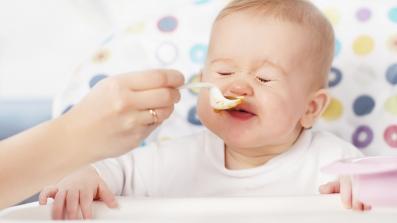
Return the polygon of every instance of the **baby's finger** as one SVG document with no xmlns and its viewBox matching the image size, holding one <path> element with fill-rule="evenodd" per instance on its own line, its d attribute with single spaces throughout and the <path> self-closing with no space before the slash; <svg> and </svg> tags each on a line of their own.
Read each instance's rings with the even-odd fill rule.
<svg viewBox="0 0 397 223">
<path fill-rule="evenodd" d="M 326 184 L 321 185 L 319 188 L 319 192 L 322 194 L 326 194 L 339 193 L 340 191 L 340 185 L 339 181 L 332 181 L 334 182 L 330 182 Z"/>
<path fill-rule="evenodd" d="M 54 203 L 53 201 L 52 214 L 52 218 L 58 220 L 60 220 L 64 218 L 64 208 L 66 196 L 66 192 L 62 190 L 63 191 L 59 191 L 55 196 Z"/>
<path fill-rule="evenodd" d="M 55 198 L 56 193 L 57 195 L 58 190 L 59 189 L 55 187 L 51 187 L 49 188 L 45 188 L 39 195 L 39 204 L 42 205 L 46 205 L 47 203 L 47 199 L 50 198 Z"/>
<path fill-rule="evenodd" d="M 351 209 L 352 207 L 352 188 L 350 178 L 346 177 L 341 177 L 340 180 L 340 189 L 341 199 L 343 204 L 346 208 Z"/>
<path fill-rule="evenodd" d="M 359 201 L 353 197 L 352 205 L 352 209 L 356 211 L 363 211 L 364 209 L 364 204 Z"/>
<path fill-rule="evenodd" d="M 80 191 L 80 206 L 83 218 L 86 219 L 91 219 L 92 217 L 92 212 L 91 205 L 93 201 L 93 196 L 91 193 L 87 193 Z"/>
<path fill-rule="evenodd" d="M 79 192 L 75 190 L 70 190 L 67 192 L 66 201 L 66 214 L 65 212 L 66 219 L 77 219 L 78 217 L 79 198 Z"/>
<path fill-rule="evenodd" d="M 117 208 L 118 205 L 114 195 L 112 193 L 108 188 L 106 185 L 100 184 L 98 190 L 98 195 L 99 199 L 103 201 L 109 208 Z"/>
</svg>

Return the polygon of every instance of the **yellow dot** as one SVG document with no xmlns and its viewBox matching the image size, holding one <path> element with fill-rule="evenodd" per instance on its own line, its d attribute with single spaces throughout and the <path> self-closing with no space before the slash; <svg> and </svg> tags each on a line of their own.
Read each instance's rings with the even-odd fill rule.
<svg viewBox="0 0 397 223">
<path fill-rule="evenodd" d="M 341 102 L 338 99 L 332 98 L 330 102 L 330 103 L 325 111 L 322 116 L 325 120 L 329 121 L 333 121 L 339 119 L 341 116 L 343 112 L 343 106 Z"/>
<path fill-rule="evenodd" d="M 167 136 L 163 136 L 158 139 L 159 142 L 163 142 L 172 140 L 172 137 Z"/>
<path fill-rule="evenodd" d="M 325 15 L 332 24 L 333 25 L 337 25 L 339 22 L 341 18 L 341 14 L 340 13 L 336 8 L 327 8 L 323 10 L 324 15 Z"/>
<path fill-rule="evenodd" d="M 139 22 L 128 27 L 126 31 L 127 33 L 132 34 L 136 34 L 141 33 L 143 32 L 145 27 L 145 23 L 141 21 L 142 22 Z"/>
<path fill-rule="evenodd" d="M 374 48 L 374 40 L 369 36 L 361 36 L 357 38 L 353 44 L 353 48 L 354 52 L 358 55 L 364 55 L 368 54 L 372 52 Z"/>
<path fill-rule="evenodd" d="M 397 116 L 397 96 L 393 96 L 391 97 L 386 101 L 384 106 L 386 111 L 390 112 L 392 114 Z"/>
</svg>

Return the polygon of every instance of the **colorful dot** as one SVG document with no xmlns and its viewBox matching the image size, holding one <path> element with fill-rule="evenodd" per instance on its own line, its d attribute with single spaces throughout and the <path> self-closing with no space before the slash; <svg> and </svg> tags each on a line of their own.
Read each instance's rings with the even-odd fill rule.
<svg viewBox="0 0 397 223">
<path fill-rule="evenodd" d="M 389 18 L 392 22 L 397 23 L 397 7 L 390 9 L 389 14 Z"/>
<path fill-rule="evenodd" d="M 372 14 L 370 9 L 366 8 L 362 8 L 357 11 L 356 16 L 359 21 L 364 22 L 368 21 L 370 19 Z"/>
<path fill-rule="evenodd" d="M 165 32 L 172 32 L 176 30 L 178 25 L 178 22 L 176 18 L 172 16 L 165 16 L 158 21 L 157 26 L 160 31 Z"/>
<path fill-rule="evenodd" d="M 336 98 L 332 98 L 327 108 L 323 114 L 322 117 L 326 120 L 328 121 L 332 121 L 336 120 L 340 118 L 343 112 L 343 106 L 341 102 L 337 99 Z"/>
<path fill-rule="evenodd" d="M 142 33 L 144 31 L 145 27 L 145 23 L 143 22 L 139 22 L 137 23 L 132 25 L 127 28 L 126 32 L 130 34 L 135 34 Z"/>
<path fill-rule="evenodd" d="M 358 148 L 362 149 L 368 146 L 373 140 L 373 132 L 370 127 L 366 126 L 359 126 L 354 132 L 352 136 L 352 141 L 354 145 Z"/>
<path fill-rule="evenodd" d="M 190 51 L 190 57 L 192 61 L 193 62 L 199 64 L 203 64 L 205 61 L 207 55 L 207 51 L 208 47 L 205 45 L 201 44 L 197 44 L 193 46 Z"/>
<path fill-rule="evenodd" d="M 200 82 L 200 74 L 196 74 L 194 75 L 189 79 L 188 83 L 196 83 Z M 201 91 L 197 88 L 192 88 L 188 90 L 190 91 L 189 92 L 193 94 L 194 95 L 199 95 L 197 94 Z"/>
<path fill-rule="evenodd" d="M 198 117 L 197 114 L 196 106 L 194 106 L 189 110 L 188 115 L 188 122 L 194 125 L 200 126 L 202 125 L 201 122 Z"/>
<path fill-rule="evenodd" d="M 156 57 L 159 62 L 163 65 L 170 65 L 175 62 L 178 56 L 178 49 L 176 45 L 172 43 L 168 42 L 160 44 L 156 51 Z"/>
<path fill-rule="evenodd" d="M 333 25 L 337 25 L 339 22 L 341 18 L 341 15 L 339 11 L 335 8 L 327 8 L 323 10 L 323 12 L 324 14 Z"/>
<path fill-rule="evenodd" d="M 342 47 L 342 46 L 341 42 L 337 39 L 335 41 L 335 48 L 334 57 L 336 57 L 340 54 Z"/>
<path fill-rule="evenodd" d="M 358 55 L 366 55 L 372 52 L 374 48 L 374 40 L 369 36 L 360 36 L 355 40 L 353 44 L 353 48 L 354 52 Z"/>
<path fill-rule="evenodd" d="M 397 52 L 397 34 L 393 35 L 388 39 L 387 44 L 389 49 L 394 52 Z"/>
<path fill-rule="evenodd" d="M 389 66 L 386 72 L 386 78 L 389 83 L 393 85 L 396 85 L 397 83 L 397 63 L 395 64 L 393 64 Z"/>
<path fill-rule="evenodd" d="M 388 98 L 386 102 L 385 103 L 385 110 L 392 114 L 397 116 L 397 96 L 393 96 L 389 98 Z"/>
<path fill-rule="evenodd" d="M 89 82 L 89 87 L 92 88 L 100 81 L 108 77 L 106 76 L 108 75 L 101 74 L 97 74 L 99 75 L 95 75 L 94 78 L 93 76 Z"/>
<path fill-rule="evenodd" d="M 328 82 L 329 87 L 334 87 L 340 83 L 342 79 L 342 73 L 338 68 L 332 67 L 331 70 L 329 77 L 329 84 Z"/>
<path fill-rule="evenodd" d="M 397 148 L 397 125 L 391 125 L 385 130 L 384 134 L 384 138 L 386 142 L 389 146 L 393 148 Z"/>
<path fill-rule="evenodd" d="M 92 59 L 93 62 L 96 63 L 103 63 L 107 61 L 108 59 L 109 61 L 110 55 L 111 55 L 110 50 L 106 49 L 100 49 L 94 56 Z"/>
<path fill-rule="evenodd" d="M 210 2 L 212 0 L 195 0 L 194 3 L 198 5 L 201 4 L 205 4 Z"/>
<path fill-rule="evenodd" d="M 353 109 L 354 113 L 358 116 L 362 116 L 370 114 L 373 110 L 375 106 L 375 102 L 373 98 L 367 95 L 361 95 L 363 96 L 359 96 L 354 102 L 353 105 Z"/>
</svg>

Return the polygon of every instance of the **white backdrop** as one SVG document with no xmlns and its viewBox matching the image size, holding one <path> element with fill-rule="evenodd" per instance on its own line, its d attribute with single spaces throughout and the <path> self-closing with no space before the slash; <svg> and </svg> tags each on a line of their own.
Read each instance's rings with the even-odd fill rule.
<svg viewBox="0 0 397 223">
<path fill-rule="evenodd" d="M 0 98 L 52 98 L 68 81 L 76 66 L 97 47 L 104 38 L 126 24 L 150 11 L 160 8 L 172 8 L 192 0 L 72 0 L 0 0 Z"/>
</svg>

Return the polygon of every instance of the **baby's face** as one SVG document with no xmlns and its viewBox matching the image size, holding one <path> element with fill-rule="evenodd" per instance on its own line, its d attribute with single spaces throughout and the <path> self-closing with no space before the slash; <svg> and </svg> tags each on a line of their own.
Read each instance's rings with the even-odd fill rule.
<svg viewBox="0 0 397 223">
<path fill-rule="evenodd" d="M 208 91 L 202 90 L 199 96 L 198 107 L 198 114 L 203 124 L 224 140 L 226 144 L 241 148 L 256 148 L 269 146 L 281 146 L 286 143 L 291 144 L 301 130 L 300 119 L 306 111 L 311 93 L 310 87 L 313 83 L 313 76 L 308 74 L 308 70 L 305 65 L 308 58 L 303 58 L 310 43 L 310 37 L 301 26 L 260 15 L 255 16 L 247 12 L 240 12 L 228 16 L 216 22 L 212 34 L 206 64 L 202 74 L 202 81 L 216 84 L 222 91 L 225 96 L 245 96 L 244 102 L 234 110 L 218 112 L 214 111 L 209 104 Z"/>
</svg>

